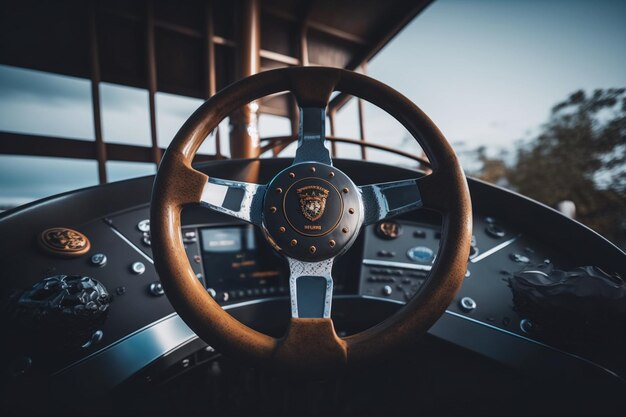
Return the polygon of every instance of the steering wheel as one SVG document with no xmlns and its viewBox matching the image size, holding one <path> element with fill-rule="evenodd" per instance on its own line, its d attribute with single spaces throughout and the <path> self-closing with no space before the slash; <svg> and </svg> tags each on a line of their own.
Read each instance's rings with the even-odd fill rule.
<svg viewBox="0 0 626 417">
<path fill-rule="evenodd" d="M 320 67 L 298 67 L 268 71 L 241 80 L 220 91 L 197 109 L 184 124 L 164 154 L 154 182 L 151 206 L 152 245 L 156 267 L 168 298 L 181 317 L 203 340 L 227 354 L 235 354 L 255 363 L 292 373 L 322 376 L 365 363 L 424 333 L 443 313 L 460 287 L 466 270 L 471 238 L 471 203 L 466 179 L 455 154 L 443 135 L 426 115 L 408 99 L 389 87 L 369 77 L 341 69 Z M 441 212 L 443 221 L 440 248 L 429 277 L 419 293 L 395 314 L 383 322 L 358 334 L 343 338 L 336 335 L 331 317 L 333 261 L 353 244 L 362 227 L 420 207 L 425 207 Z M 207 291 L 192 270 L 185 252 L 181 234 L 181 209 L 190 204 L 197 204 L 258 226 L 270 244 L 288 260 L 292 320 L 284 337 L 277 339 L 249 328 L 225 312 Z M 210 177 L 192 168 L 192 159 L 205 138 L 231 112 L 259 98 L 284 91 L 292 91 L 300 108 L 298 144 L 293 164 L 279 173 L 266 185 L 248 183 Z M 358 186 L 345 174 L 334 167 L 328 150 L 325 146 L 325 109 L 334 90 L 358 96 L 382 108 L 404 125 L 423 148 L 432 164 L 433 173 L 414 179 Z"/>
</svg>

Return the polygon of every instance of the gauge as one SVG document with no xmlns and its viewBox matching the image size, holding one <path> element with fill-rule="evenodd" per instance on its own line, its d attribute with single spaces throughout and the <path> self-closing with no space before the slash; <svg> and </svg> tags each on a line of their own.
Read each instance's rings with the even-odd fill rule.
<svg viewBox="0 0 626 417">
<path fill-rule="evenodd" d="M 423 246 L 415 246 L 417 247 L 410 248 L 407 252 L 408 258 L 415 262 L 426 264 L 430 264 L 434 259 L 434 254 L 433 250 L 427 247 Z"/>
<path fill-rule="evenodd" d="M 378 224 L 376 231 L 379 237 L 384 239 L 391 240 L 395 239 L 401 234 L 402 230 L 401 225 L 395 222 L 390 221 L 386 221 Z"/>
</svg>

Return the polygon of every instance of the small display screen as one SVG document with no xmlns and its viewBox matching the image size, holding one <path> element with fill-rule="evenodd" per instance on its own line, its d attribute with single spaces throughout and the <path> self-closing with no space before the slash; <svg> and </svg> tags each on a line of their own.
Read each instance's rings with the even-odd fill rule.
<svg viewBox="0 0 626 417">
<path fill-rule="evenodd" d="M 241 226 L 213 227 L 200 229 L 202 255 L 207 288 L 211 288 L 216 291 L 218 300 L 223 301 L 232 301 L 237 299 L 269 294 L 279 294 L 286 291 L 283 277 L 288 276 L 281 260 L 261 237 L 256 234 L 254 226 L 248 225 Z"/>
<path fill-rule="evenodd" d="M 201 230 L 203 246 L 203 251 L 207 253 L 239 252 L 242 248 L 242 241 L 241 230 L 238 228 L 212 228 L 210 229 L 205 229 Z"/>
</svg>

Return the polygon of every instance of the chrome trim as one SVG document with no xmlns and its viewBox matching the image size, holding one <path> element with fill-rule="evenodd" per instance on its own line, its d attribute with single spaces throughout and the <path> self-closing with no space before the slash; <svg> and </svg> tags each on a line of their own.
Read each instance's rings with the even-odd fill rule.
<svg viewBox="0 0 626 417">
<path fill-rule="evenodd" d="M 378 260 L 364 259 L 363 262 L 364 265 L 372 266 L 393 267 L 415 270 L 426 271 L 431 271 L 432 266 L 428 265 L 424 265 L 407 263 L 391 261 Z"/>
<path fill-rule="evenodd" d="M 221 179 L 210 176 L 203 189 L 200 204 L 213 210 L 245 221 L 260 226 L 262 215 L 262 206 L 266 189 L 265 185 Z M 229 188 L 242 189 L 244 193 L 238 210 L 233 210 L 223 207 Z"/>
<path fill-rule="evenodd" d="M 476 263 L 497 252 L 503 249 L 511 244 L 517 240 L 521 235 L 518 235 L 492 248 L 477 256 L 470 260 L 471 263 Z"/>
<path fill-rule="evenodd" d="M 407 304 L 403 302 L 398 300 L 386 298 L 384 298 L 376 296 L 365 295 L 361 295 L 357 297 L 360 298 L 367 299 L 377 301 L 382 301 L 391 303 L 395 304 L 404 305 Z"/>
<path fill-rule="evenodd" d="M 134 250 L 141 255 L 148 261 L 152 264 L 154 264 L 154 262 L 152 258 L 151 258 L 144 252 L 128 239 L 112 225 L 109 225 L 112 231 L 126 243 Z"/>
<path fill-rule="evenodd" d="M 58 382 L 67 383 L 74 381 L 90 381 L 89 390 L 94 391 L 111 389 L 138 372 L 149 364 L 197 338 L 195 334 L 175 312 L 132 333 L 122 339 L 53 374 Z M 623 381 L 623 377 L 612 371 L 592 361 L 527 337 L 505 330 L 495 326 L 446 309 L 445 313 L 453 316 L 546 348 L 574 359 L 579 360 Z M 281 300 L 287 297 L 272 297 L 268 298 L 251 300 L 224 306 L 224 310 Z M 343 299 L 356 299 L 360 298 L 402 305 L 406 304 L 401 301 L 365 295 L 343 295 L 336 298 Z M 93 379 L 94 374 L 99 377 Z"/>
<path fill-rule="evenodd" d="M 90 390 L 109 389 L 119 384 L 151 363 L 183 345 L 198 338 L 177 313 L 173 313 L 145 326 L 92 354 L 52 374 L 52 377 L 69 382 L 73 380 L 91 380 Z M 284 299 L 286 297 L 273 297 L 269 298 L 250 300 L 223 306 L 224 311 L 241 307 Z M 97 372 L 98 378 L 92 378 Z"/>
<path fill-rule="evenodd" d="M 289 280 L 292 318 L 299 318 L 297 295 L 297 287 L 296 282 L 299 277 L 306 276 L 312 276 L 321 277 L 326 280 L 326 289 L 324 301 L 323 318 L 330 318 L 332 302 L 333 284 L 332 276 L 333 258 L 317 262 L 305 262 L 287 257 L 290 269 L 290 276 Z"/>
<path fill-rule="evenodd" d="M 519 272 L 517 273 L 521 274 L 537 274 L 541 275 L 545 277 L 549 277 L 549 276 L 546 272 L 538 270 L 528 270 Z"/>
<path fill-rule="evenodd" d="M 572 358 L 580 360 L 599 369 L 624 382 L 626 382 L 626 380 L 616 373 L 586 358 L 568 352 L 527 337 L 498 327 L 463 315 L 446 309 L 445 313 L 489 328 L 521 339 L 535 344 Z"/>
<path fill-rule="evenodd" d="M 360 186 L 359 190 L 365 207 L 364 224 L 369 225 L 384 219 L 417 209 L 423 206 L 421 195 L 416 179 L 403 180 Z M 404 204 L 397 207 L 390 207 L 389 202 L 384 191 L 396 188 L 412 187 L 417 191 L 418 196 L 417 200 L 408 201 Z"/>
</svg>

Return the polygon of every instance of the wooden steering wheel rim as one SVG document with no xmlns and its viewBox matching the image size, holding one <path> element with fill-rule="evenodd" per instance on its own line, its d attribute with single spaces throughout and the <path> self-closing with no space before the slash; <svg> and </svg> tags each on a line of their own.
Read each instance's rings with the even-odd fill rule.
<svg viewBox="0 0 626 417">
<path fill-rule="evenodd" d="M 252 362 L 304 373 L 320 373 L 331 372 L 346 365 L 359 365 L 425 333 L 444 312 L 460 288 L 466 269 L 472 231 L 471 203 L 466 179 L 454 152 L 434 123 L 411 101 L 391 88 L 369 77 L 345 70 L 321 67 L 299 67 L 267 71 L 247 78 L 226 87 L 198 108 L 183 125 L 163 156 L 154 184 L 151 207 L 152 246 L 156 268 L 170 302 L 186 323 L 206 342 L 224 352 L 238 355 Z M 192 270 L 182 243 L 180 215 L 184 205 L 198 203 L 208 177 L 191 168 L 192 160 L 205 138 L 232 111 L 258 98 L 287 90 L 293 91 L 301 107 L 325 107 L 333 89 L 360 97 L 376 105 L 394 117 L 417 139 L 433 165 L 432 181 L 423 182 L 430 194 L 438 196 L 435 209 L 442 213 L 443 224 L 440 248 L 430 276 L 419 293 L 398 312 L 383 322 L 358 334 L 341 339 L 336 336 L 331 319 L 293 319 L 288 334 L 297 342 L 283 343 L 285 339 L 276 339 L 249 328 L 232 317 L 209 295 Z"/>
</svg>

